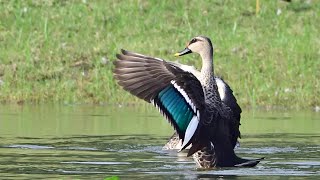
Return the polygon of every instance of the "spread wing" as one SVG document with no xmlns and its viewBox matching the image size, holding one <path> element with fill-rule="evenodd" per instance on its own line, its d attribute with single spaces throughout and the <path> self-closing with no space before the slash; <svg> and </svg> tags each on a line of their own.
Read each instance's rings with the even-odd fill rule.
<svg viewBox="0 0 320 180">
<path fill-rule="evenodd" d="M 183 141 L 182 149 L 183 149 L 192 142 L 192 138 L 196 131 L 201 126 L 198 126 L 205 109 L 204 95 L 201 84 L 195 76 L 191 73 L 184 71 L 178 67 L 161 59 L 147 56 L 123 50 L 122 49 L 122 54 L 117 54 L 117 59 L 114 63 L 115 67 L 114 72 L 114 77 L 123 88 L 124 89 L 134 95 L 156 106 L 162 114 L 166 117 L 176 130 L 179 136 Z"/>
<path fill-rule="evenodd" d="M 239 138 L 241 137 L 240 130 L 239 130 L 241 114 L 242 111 L 239 105 L 238 104 L 236 99 L 231 88 L 230 87 L 223 79 L 219 77 L 215 77 L 218 87 L 220 96 L 222 101 L 226 108 L 226 111 L 231 114 L 233 114 L 233 117 L 230 122 L 228 122 L 229 133 L 232 146 L 235 147 Z"/>
</svg>

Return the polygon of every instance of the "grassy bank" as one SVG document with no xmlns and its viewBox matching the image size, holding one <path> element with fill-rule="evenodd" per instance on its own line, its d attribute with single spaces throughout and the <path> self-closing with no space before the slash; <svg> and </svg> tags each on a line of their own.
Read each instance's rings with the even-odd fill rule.
<svg viewBox="0 0 320 180">
<path fill-rule="evenodd" d="M 89 103 L 107 103 L 140 102 L 117 86 L 112 76 L 112 62 L 115 58 L 115 54 L 122 48 L 170 60 L 175 60 L 200 67 L 199 56 L 191 55 L 177 59 L 173 57 L 173 53 L 184 48 L 186 42 L 193 36 L 202 34 L 210 37 L 215 45 L 215 73 L 224 77 L 234 90 L 239 101 L 242 106 L 279 106 L 309 108 L 320 105 L 320 1 L 313 1 L 309 4 L 303 1 L 295 0 L 291 3 L 264 0 L 260 1 L 261 8 L 259 14 L 255 13 L 256 1 L 252 0 L 234 1 L 217 0 L 213 2 L 205 1 L 103 1 L 71 1 L 31 0 L 27 1 L 0 1 L 0 102 L 42 102 Z"/>
</svg>

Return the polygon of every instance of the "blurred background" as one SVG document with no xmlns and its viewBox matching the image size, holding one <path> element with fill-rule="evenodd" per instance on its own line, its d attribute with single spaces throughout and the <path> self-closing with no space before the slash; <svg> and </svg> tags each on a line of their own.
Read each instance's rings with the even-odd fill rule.
<svg viewBox="0 0 320 180">
<path fill-rule="evenodd" d="M 315 0 L 294 0 L 290 2 L 278 0 L 245 0 L 185 1 L 181 0 L 173 1 L 154 1 L 132 0 L 128 1 L 102 0 L 98 1 L 81 0 L 68 1 L 60 0 L 41 0 L 12 1 L 0 0 L 0 101 L 4 103 L 34 103 L 111 104 L 143 103 L 118 87 L 112 76 L 113 63 L 116 53 L 120 52 L 121 48 L 156 57 L 200 67 L 200 56 L 192 55 L 176 58 L 172 55 L 185 47 L 186 42 L 196 35 L 204 35 L 211 38 L 215 47 L 215 73 L 225 79 L 233 89 L 239 102 L 242 107 L 278 107 L 312 109 L 320 109 L 320 6 L 320 2 Z"/>
</svg>

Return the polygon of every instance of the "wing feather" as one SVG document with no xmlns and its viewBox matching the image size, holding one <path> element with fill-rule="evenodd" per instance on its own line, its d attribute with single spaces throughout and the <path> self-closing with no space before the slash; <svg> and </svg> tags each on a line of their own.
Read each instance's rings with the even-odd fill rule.
<svg viewBox="0 0 320 180">
<path fill-rule="evenodd" d="M 176 130 L 179 136 L 183 141 L 184 145 L 188 145 L 192 142 L 192 138 L 196 131 L 199 123 L 201 114 L 204 112 L 205 106 L 204 96 L 201 84 L 197 78 L 191 73 L 183 70 L 173 64 L 168 63 L 164 60 L 158 58 L 154 58 L 140 54 L 124 50 L 122 50 L 122 54 L 117 54 L 117 60 L 114 62 L 115 68 L 113 72 L 115 78 L 122 87 L 134 95 L 148 102 L 152 102 L 173 126 Z"/>
</svg>

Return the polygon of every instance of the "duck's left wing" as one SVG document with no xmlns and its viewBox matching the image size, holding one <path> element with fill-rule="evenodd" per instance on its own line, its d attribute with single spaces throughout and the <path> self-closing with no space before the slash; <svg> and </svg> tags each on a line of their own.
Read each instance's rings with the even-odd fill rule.
<svg viewBox="0 0 320 180">
<path fill-rule="evenodd" d="M 122 54 L 118 54 L 115 62 L 114 77 L 123 88 L 132 94 L 146 101 L 154 104 L 159 110 L 172 124 L 183 141 L 182 149 L 183 149 L 192 142 L 192 138 L 196 131 L 200 120 L 200 116 L 204 113 L 205 107 L 204 96 L 201 84 L 193 74 L 185 71 L 178 67 L 161 59 L 147 56 L 123 50 L 122 49 Z"/>
<path fill-rule="evenodd" d="M 238 141 L 238 140 L 241 136 L 239 128 L 240 124 L 241 113 L 242 111 L 239 105 L 238 104 L 236 99 L 231 88 L 230 87 L 222 78 L 218 77 L 214 77 L 216 81 L 221 99 L 226 108 L 224 109 L 228 112 L 226 113 L 232 114 L 232 117 L 228 124 L 230 136 L 230 139 L 233 147 L 235 147 Z"/>
</svg>

